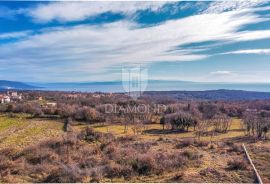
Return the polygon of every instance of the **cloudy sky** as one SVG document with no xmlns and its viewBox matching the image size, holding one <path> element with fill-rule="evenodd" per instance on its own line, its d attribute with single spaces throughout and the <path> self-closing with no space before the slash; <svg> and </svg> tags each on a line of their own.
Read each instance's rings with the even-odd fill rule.
<svg viewBox="0 0 270 184">
<path fill-rule="evenodd" d="M 270 1 L 230 1 L 224 2 L 220 1 L 212 2 L 201 1 L 184 2 L 67 2 L 0 2 L 0 79 L 33 82 L 113 81 L 121 79 L 122 67 L 130 67 L 139 64 L 147 68 L 149 79 L 196 81 L 217 82 L 270 82 Z"/>
</svg>

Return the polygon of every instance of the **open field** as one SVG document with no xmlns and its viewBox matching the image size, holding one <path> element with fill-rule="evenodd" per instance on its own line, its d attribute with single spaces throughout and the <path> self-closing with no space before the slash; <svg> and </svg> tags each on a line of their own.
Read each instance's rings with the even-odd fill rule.
<svg viewBox="0 0 270 184">
<path fill-rule="evenodd" d="M 128 181 L 133 182 L 222 182 L 239 182 L 250 183 L 255 181 L 255 177 L 249 164 L 245 158 L 244 154 L 239 147 L 241 141 L 237 144 L 227 143 L 227 140 L 236 140 L 241 138 L 245 135 L 242 129 L 241 120 L 237 119 L 233 119 L 232 126 L 228 133 L 216 135 L 212 139 L 208 136 L 201 138 L 203 142 L 198 144 L 192 141 L 194 137 L 193 131 L 178 133 L 164 133 L 160 124 L 149 124 L 142 134 L 134 135 L 132 130 L 132 126 L 128 127 L 128 132 L 124 133 L 124 125 L 104 125 L 100 124 L 88 125 L 74 125 L 73 130 L 78 133 L 88 127 L 92 127 L 96 132 L 110 133 L 119 138 L 124 137 L 132 137 L 133 141 L 127 142 L 123 145 L 113 141 L 121 149 L 129 148 L 142 149 L 146 149 L 147 153 L 152 154 L 156 153 L 168 154 L 180 152 L 188 158 L 184 165 L 175 170 L 170 170 L 162 172 L 162 174 L 135 175 L 131 177 Z M 0 117 L 0 150 L 7 148 L 13 148 L 18 151 L 37 146 L 44 141 L 52 139 L 61 140 L 68 134 L 63 131 L 63 123 L 59 120 L 38 119 L 32 118 L 28 115 L 24 114 L 11 115 L 3 114 Z M 252 158 L 259 171 L 262 175 L 264 181 L 269 182 L 269 169 L 265 166 L 269 164 L 269 143 L 262 144 L 260 148 L 263 151 L 258 151 L 257 146 L 246 142 L 249 146 Z M 26 175 L 10 175 L 9 178 L 4 177 L 4 181 L 25 182 L 45 182 L 50 173 L 30 176 Z M 246 169 L 229 169 L 228 163 L 232 160 L 243 160 L 246 166 Z M 104 182 L 127 182 L 126 178 L 120 177 L 107 178 L 105 175 L 104 178 L 97 181 Z M 84 148 L 76 148 L 79 149 L 85 149 L 94 143 L 88 145 L 83 142 L 79 146 Z M 83 177 L 82 182 L 92 182 L 91 177 Z M 95 143 L 98 147 L 103 145 L 102 141 Z M 70 154 L 76 153 L 76 149 L 71 148 Z M 187 140 L 187 145 L 180 143 Z M 29 167 L 33 167 L 31 164 Z"/>
<path fill-rule="evenodd" d="M 171 139 L 172 138 L 194 138 L 195 136 L 193 129 L 191 128 L 189 132 L 172 132 L 169 130 L 163 130 L 163 126 L 157 123 L 153 124 L 146 125 L 146 126 L 145 130 L 140 134 L 137 135 L 138 138 L 145 139 L 154 139 L 154 140 L 160 137 L 165 138 Z M 238 137 L 244 136 L 244 131 L 242 128 L 242 123 L 240 119 L 233 119 L 230 129 L 227 133 L 219 134 L 216 135 L 211 138 L 210 136 L 201 137 L 202 140 L 209 141 L 220 141 L 224 139 L 228 139 Z M 131 124 L 128 128 L 128 130 L 125 134 L 124 129 L 124 125 L 119 124 L 115 125 L 107 124 L 109 125 L 98 124 L 94 125 L 89 125 L 94 128 L 94 130 L 105 133 L 111 133 L 117 136 L 134 135 L 133 129 L 132 131 L 133 126 Z M 76 127 L 79 128 L 83 128 L 86 126 L 84 125 L 80 125 Z"/>
<path fill-rule="evenodd" d="M 46 139 L 60 136 L 64 133 L 63 130 L 63 123 L 51 120 L 41 119 L 32 119 L 29 115 L 23 114 L 17 114 L 10 116 L 5 114 L 0 116 L 0 149 L 9 147 L 22 149 L 27 146 L 35 144 Z"/>
</svg>

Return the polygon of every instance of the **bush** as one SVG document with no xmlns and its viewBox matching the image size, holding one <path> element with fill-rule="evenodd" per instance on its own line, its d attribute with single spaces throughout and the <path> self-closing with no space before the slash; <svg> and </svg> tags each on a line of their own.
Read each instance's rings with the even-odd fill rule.
<svg viewBox="0 0 270 184">
<path fill-rule="evenodd" d="M 209 146 L 209 149 L 216 149 L 217 147 L 217 145 L 213 143 L 212 142 Z"/>
<path fill-rule="evenodd" d="M 79 168 L 74 165 L 62 165 L 59 169 L 55 170 L 49 174 L 45 180 L 43 182 L 47 183 L 51 182 L 56 183 L 68 183 L 83 182 L 84 176 L 82 172 L 81 172 Z"/>
<path fill-rule="evenodd" d="M 246 162 L 245 162 L 242 160 L 229 160 L 227 163 L 229 169 L 232 170 L 243 170 L 247 169 L 247 165 Z"/>
<path fill-rule="evenodd" d="M 118 177 L 122 176 L 122 169 L 121 165 L 118 164 L 113 162 L 111 162 L 105 166 L 104 171 L 106 173 L 105 175 L 110 178 Z"/>
<path fill-rule="evenodd" d="M 3 156 L 7 157 L 7 158 L 11 159 L 15 156 L 16 152 L 16 150 L 11 148 L 4 148 L 6 149 L 1 149 L 0 151 L 0 155 Z"/>
<path fill-rule="evenodd" d="M 207 141 L 195 141 L 196 146 L 199 147 L 205 147 L 209 145 L 209 142 Z"/>
<path fill-rule="evenodd" d="M 101 139 L 103 135 L 102 133 L 96 132 L 91 128 L 87 127 L 86 129 L 81 132 L 78 136 L 78 139 L 87 141 L 88 142 L 93 142 L 101 140 Z"/>
<path fill-rule="evenodd" d="M 186 157 L 190 160 L 194 160 L 200 158 L 200 156 L 196 151 L 190 150 L 186 150 L 181 154 L 184 154 L 182 155 Z"/>
<path fill-rule="evenodd" d="M 220 171 L 219 171 L 214 168 L 208 167 L 204 169 L 199 172 L 199 174 L 203 176 L 212 175 L 220 176 Z"/>
<path fill-rule="evenodd" d="M 136 143 L 132 145 L 132 147 L 141 153 L 147 153 L 145 152 L 149 151 L 150 147 L 150 143 L 144 142 L 136 142 Z"/>
<path fill-rule="evenodd" d="M 139 155 L 135 161 L 133 162 L 132 167 L 139 175 L 149 175 L 149 174 L 157 169 L 157 166 L 154 159 L 152 155 L 148 154 L 141 154 L 143 155 Z"/>
<path fill-rule="evenodd" d="M 120 142 L 125 143 L 123 142 L 128 142 L 135 141 L 136 140 L 134 136 L 128 135 L 126 136 L 122 136 L 117 138 L 117 141 Z"/>
<path fill-rule="evenodd" d="M 169 155 L 165 158 L 164 163 L 165 161 L 164 166 L 166 162 L 167 166 L 168 169 L 169 167 L 169 169 L 182 167 L 186 164 L 187 160 L 185 156 L 182 156 L 184 155 L 180 153 L 182 152 L 176 152 L 174 153 Z M 169 164 L 170 162 L 170 166 Z M 162 168 L 162 165 L 161 166 Z"/>
<path fill-rule="evenodd" d="M 119 177 L 130 178 L 132 176 L 133 172 L 132 168 L 131 166 L 121 165 L 114 162 L 110 162 L 110 163 L 106 165 L 104 169 L 104 174 L 105 172 L 106 177 L 111 178 Z"/>
<path fill-rule="evenodd" d="M 56 154 L 51 150 L 47 148 L 43 148 L 33 147 L 29 149 L 26 149 L 23 153 L 24 158 L 26 158 L 26 161 L 31 164 L 34 165 L 38 164 L 42 164 L 44 162 L 51 162 L 55 160 L 58 160 L 58 155 Z"/>
<path fill-rule="evenodd" d="M 233 143 L 229 149 L 229 151 L 233 152 L 242 153 L 243 153 L 243 149 L 241 145 L 234 144 Z"/>
<path fill-rule="evenodd" d="M 119 153 L 119 149 L 117 145 L 114 143 L 111 142 L 107 144 L 103 144 L 100 146 L 103 153 L 110 159 L 111 159 L 111 160 L 116 158 Z"/>
<path fill-rule="evenodd" d="M 92 169 L 91 174 L 90 174 L 92 178 L 90 182 L 94 182 L 96 183 L 100 182 L 103 178 L 104 177 L 103 168 L 101 167 L 96 167 Z"/>
<path fill-rule="evenodd" d="M 181 171 L 177 173 L 173 176 L 173 178 L 171 179 L 176 180 L 181 180 L 184 176 L 184 172 Z"/>
<path fill-rule="evenodd" d="M 194 140 L 190 138 L 189 139 L 185 139 L 180 142 L 176 145 L 176 148 L 180 148 L 187 147 L 193 145 L 194 145 Z"/>
</svg>

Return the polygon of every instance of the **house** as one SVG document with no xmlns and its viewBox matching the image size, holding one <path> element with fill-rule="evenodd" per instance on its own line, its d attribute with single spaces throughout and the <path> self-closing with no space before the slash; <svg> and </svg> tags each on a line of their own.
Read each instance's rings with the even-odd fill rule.
<svg viewBox="0 0 270 184">
<path fill-rule="evenodd" d="M 57 104 L 58 103 L 52 102 L 48 102 L 45 104 L 49 107 L 55 107 Z"/>
<path fill-rule="evenodd" d="M 79 95 L 77 94 L 67 94 L 69 95 L 65 95 L 69 98 L 70 98 L 74 99 L 79 97 Z"/>
<path fill-rule="evenodd" d="M 19 96 L 17 95 L 19 94 L 15 91 L 9 91 L 7 92 L 8 96 L 15 97 Z"/>
<path fill-rule="evenodd" d="M 11 101 L 10 97 L 5 95 L 0 95 L 0 102 L 3 103 L 10 103 Z"/>
<path fill-rule="evenodd" d="M 93 94 L 92 97 L 96 98 L 100 98 L 102 96 L 99 94 Z"/>
<path fill-rule="evenodd" d="M 0 103 L 3 103 L 4 96 L 2 95 L 0 95 Z"/>
<path fill-rule="evenodd" d="M 9 97 L 12 101 L 15 101 L 22 100 L 22 94 L 18 94 L 18 92 L 14 91 L 8 91 L 7 93 L 7 97 L 8 95 Z"/>
</svg>

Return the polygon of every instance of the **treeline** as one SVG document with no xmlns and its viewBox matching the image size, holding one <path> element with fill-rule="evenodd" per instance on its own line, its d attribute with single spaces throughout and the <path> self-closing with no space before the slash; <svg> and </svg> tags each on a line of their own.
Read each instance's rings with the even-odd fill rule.
<svg viewBox="0 0 270 184">
<path fill-rule="evenodd" d="M 52 117 L 67 118 L 71 118 L 78 121 L 93 122 L 101 122 L 105 120 L 103 115 L 98 111 L 94 108 L 87 106 L 72 105 L 66 104 L 59 104 L 55 107 L 50 107 L 46 106 L 44 107 L 37 102 L 23 102 L 25 103 L 21 103 L 5 104 L 0 106 L 0 112 L 24 113 L 31 114 L 34 118 L 41 117 Z"/>
<path fill-rule="evenodd" d="M 163 125 L 163 130 L 178 131 L 188 131 L 193 130 L 198 138 L 205 135 L 209 135 L 213 136 L 217 133 L 226 133 L 230 127 L 232 118 L 239 118 L 243 119 L 243 126 L 248 136 L 252 136 L 258 138 L 266 138 L 268 132 L 270 127 L 269 119 L 270 109 L 270 100 L 261 100 L 225 101 L 221 100 L 217 101 L 194 100 L 190 101 L 182 101 L 169 99 L 162 96 L 156 96 L 153 98 L 146 95 L 135 101 L 123 94 L 83 93 L 49 92 L 32 91 L 23 93 L 23 101 L 14 103 L 0 105 L 0 112 L 27 113 L 33 115 L 33 117 L 58 117 L 69 121 L 64 122 L 70 122 L 73 120 L 89 123 L 103 122 L 112 123 L 120 123 L 125 125 L 125 133 L 131 124 L 134 134 L 141 133 L 146 129 L 146 125 L 150 123 L 159 123 Z M 105 107 L 109 105 L 113 107 L 113 111 L 107 112 Z M 55 106 L 49 105 L 45 102 L 55 102 Z"/>
</svg>

